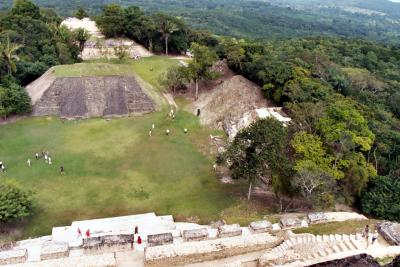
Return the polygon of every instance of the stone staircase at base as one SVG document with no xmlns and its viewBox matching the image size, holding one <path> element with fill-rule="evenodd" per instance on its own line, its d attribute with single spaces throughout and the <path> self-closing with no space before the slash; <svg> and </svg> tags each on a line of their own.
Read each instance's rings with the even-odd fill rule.
<svg viewBox="0 0 400 267">
<path fill-rule="evenodd" d="M 282 244 L 267 252 L 259 258 L 259 262 L 260 266 L 273 266 L 290 263 L 290 262 L 301 261 L 303 262 L 320 258 L 325 258 L 331 255 L 341 253 L 354 251 L 354 252 L 366 249 L 366 243 L 365 239 L 361 234 L 349 235 L 345 234 L 325 235 L 320 235 L 302 234 L 293 236 L 283 242 Z"/>
</svg>

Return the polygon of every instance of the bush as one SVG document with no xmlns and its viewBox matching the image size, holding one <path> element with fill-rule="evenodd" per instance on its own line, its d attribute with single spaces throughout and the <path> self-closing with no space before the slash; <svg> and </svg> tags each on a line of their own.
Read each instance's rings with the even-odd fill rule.
<svg viewBox="0 0 400 267">
<path fill-rule="evenodd" d="M 23 191 L 16 183 L 9 183 L 0 183 L 0 224 L 9 223 L 16 220 L 24 218 L 30 215 L 32 210 L 33 206 L 32 192 Z"/>
<path fill-rule="evenodd" d="M 363 212 L 370 214 L 382 219 L 400 221 L 400 205 L 399 201 L 400 197 L 400 180 L 396 178 L 389 176 L 378 176 L 369 182 L 368 186 L 363 192 L 361 196 L 361 205 Z"/>
<path fill-rule="evenodd" d="M 25 114 L 31 112 L 31 103 L 30 98 L 26 91 L 20 86 L 16 84 L 11 84 L 7 87 L 0 87 L 0 116 L 6 117 L 13 114 Z"/>
</svg>

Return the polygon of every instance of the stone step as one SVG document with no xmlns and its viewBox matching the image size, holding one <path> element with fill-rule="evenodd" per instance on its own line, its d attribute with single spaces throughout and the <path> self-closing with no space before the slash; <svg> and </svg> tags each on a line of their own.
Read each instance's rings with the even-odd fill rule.
<svg viewBox="0 0 400 267">
<path fill-rule="evenodd" d="M 339 244 L 336 244 L 332 246 L 332 251 L 333 249 L 334 253 L 338 253 L 342 252 L 341 248 L 337 245 Z"/>
<path fill-rule="evenodd" d="M 343 251 L 347 251 L 350 249 L 343 243 L 345 242 L 340 242 L 338 245 L 342 252 Z"/>
</svg>

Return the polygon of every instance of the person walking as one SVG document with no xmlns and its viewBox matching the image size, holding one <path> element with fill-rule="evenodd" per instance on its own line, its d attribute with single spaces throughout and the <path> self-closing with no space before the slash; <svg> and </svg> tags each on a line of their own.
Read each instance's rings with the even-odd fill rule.
<svg viewBox="0 0 400 267">
<path fill-rule="evenodd" d="M 60 174 L 63 175 L 65 174 L 65 171 L 63 166 L 60 166 Z"/>
<path fill-rule="evenodd" d="M 52 165 L 52 160 L 50 156 L 48 159 L 48 164 L 51 165 Z"/>
<path fill-rule="evenodd" d="M 138 236 L 137 243 L 140 245 L 142 242 L 142 240 L 140 236 Z"/>
<path fill-rule="evenodd" d="M 31 167 L 31 161 L 28 157 L 27 163 L 28 167 Z"/>
<path fill-rule="evenodd" d="M 170 130 L 168 128 L 166 131 L 166 132 L 167 137 L 170 133 Z"/>
<path fill-rule="evenodd" d="M 152 130 L 149 130 L 149 137 L 153 136 L 152 135 Z"/>
<path fill-rule="evenodd" d="M 36 160 L 40 159 L 39 158 L 39 153 L 36 153 L 35 156 Z"/>
<path fill-rule="evenodd" d="M 86 234 L 86 238 L 90 238 L 91 234 L 90 235 L 90 230 L 89 229 L 87 230 L 85 236 Z"/>
<path fill-rule="evenodd" d="M 77 230 L 78 238 L 82 238 L 82 233 L 79 227 Z"/>
<path fill-rule="evenodd" d="M 134 230 L 134 234 L 138 234 L 138 226 L 135 226 Z"/>
<path fill-rule="evenodd" d="M 152 127 L 153 131 L 155 128 L 155 124 L 153 122 Z"/>
</svg>

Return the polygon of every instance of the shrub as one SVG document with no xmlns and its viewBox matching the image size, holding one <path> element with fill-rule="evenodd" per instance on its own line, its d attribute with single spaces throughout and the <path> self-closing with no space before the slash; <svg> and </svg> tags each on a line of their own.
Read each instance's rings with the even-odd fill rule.
<svg viewBox="0 0 400 267">
<path fill-rule="evenodd" d="M 22 190 L 16 183 L 7 182 L 9 183 L 0 183 L 0 224 L 10 223 L 11 222 L 29 216 L 31 213 L 33 206 L 32 192 Z"/>
<path fill-rule="evenodd" d="M 363 192 L 361 196 L 361 205 L 363 212 L 370 214 L 382 219 L 400 221 L 400 205 L 399 201 L 400 197 L 400 180 L 396 178 L 389 176 L 378 176 L 370 181 L 367 187 Z"/>
</svg>

